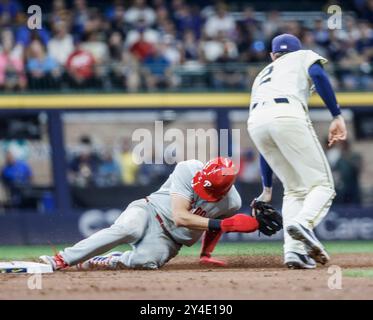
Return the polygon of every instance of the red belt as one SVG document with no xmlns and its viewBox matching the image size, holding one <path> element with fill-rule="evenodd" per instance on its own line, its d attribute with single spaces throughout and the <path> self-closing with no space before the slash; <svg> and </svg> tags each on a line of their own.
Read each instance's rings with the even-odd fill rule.
<svg viewBox="0 0 373 320">
<path fill-rule="evenodd" d="M 176 243 L 176 244 L 181 246 L 182 245 L 175 240 L 175 239 L 167 229 L 162 218 L 161 217 L 157 212 L 155 216 L 161 227 L 163 231 L 172 241 Z M 149 200 L 146 196 L 145 198 L 146 202 L 150 203 L 149 202 Z"/>
</svg>

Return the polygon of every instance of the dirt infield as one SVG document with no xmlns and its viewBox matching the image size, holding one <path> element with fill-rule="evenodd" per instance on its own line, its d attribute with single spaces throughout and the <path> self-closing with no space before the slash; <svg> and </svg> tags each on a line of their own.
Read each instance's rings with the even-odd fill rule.
<svg viewBox="0 0 373 320">
<path fill-rule="evenodd" d="M 27 284 L 30 275 L 12 274 L 0 274 L 0 299 L 373 299 L 373 278 L 357 278 L 343 277 L 343 288 L 339 290 L 332 290 L 328 288 L 328 279 L 330 275 L 327 267 L 320 267 L 316 270 L 289 270 L 282 266 L 281 258 L 276 256 L 252 256 L 250 257 L 222 257 L 231 265 L 226 268 L 209 268 L 199 266 L 197 258 L 177 257 L 161 270 L 153 271 L 136 271 L 132 270 L 116 271 L 90 271 L 84 272 L 72 270 L 43 275 L 41 290 L 29 290 Z M 342 254 L 333 256 L 332 264 L 340 266 L 344 270 L 351 268 L 373 267 L 373 254 Z"/>
</svg>

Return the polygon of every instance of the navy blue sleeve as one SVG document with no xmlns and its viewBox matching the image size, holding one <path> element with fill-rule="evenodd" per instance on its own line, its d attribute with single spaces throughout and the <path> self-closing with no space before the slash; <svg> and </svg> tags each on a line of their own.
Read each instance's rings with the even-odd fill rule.
<svg viewBox="0 0 373 320">
<path fill-rule="evenodd" d="M 272 176 L 273 172 L 272 170 L 262 155 L 260 155 L 260 165 L 262 180 L 264 187 L 268 187 L 268 188 L 272 187 Z"/>
<path fill-rule="evenodd" d="M 324 69 L 318 62 L 311 65 L 308 71 L 309 75 L 313 81 L 313 82 L 318 93 L 333 116 L 337 116 L 341 113 L 340 108 L 337 102 L 336 97 L 330 82 L 326 73 Z"/>
</svg>

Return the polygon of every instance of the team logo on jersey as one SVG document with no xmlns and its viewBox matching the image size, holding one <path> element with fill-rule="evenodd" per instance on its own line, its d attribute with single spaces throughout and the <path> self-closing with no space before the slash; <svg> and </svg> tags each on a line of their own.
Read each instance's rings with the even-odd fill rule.
<svg viewBox="0 0 373 320">
<path fill-rule="evenodd" d="M 207 212 L 200 207 L 198 207 L 198 208 L 194 210 L 193 214 L 204 217 L 206 216 Z"/>
<path fill-rule="evenodd" d="M 212 184 L 209 180 L 205 180 L 203 186 L 206 187 L 211 187 L 212 185 Z"/>
</svg>

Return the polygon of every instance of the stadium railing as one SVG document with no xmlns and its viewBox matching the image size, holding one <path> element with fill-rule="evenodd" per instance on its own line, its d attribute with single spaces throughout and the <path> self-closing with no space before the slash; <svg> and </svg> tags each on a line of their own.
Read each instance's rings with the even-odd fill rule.
<svg viewBox="0 0 373 320">
<path fill-rule="evenodd" d="M 229 91 L 244 92 L 250 90 L 256 76 L 262 68 L 270 62 L 260 63 L 242 63 L 238 62 L 220 63 L 216 62 L 202 63 L 195 61 L 190 61 L 186 63 L 165 68 L 164 65 L 153 65 L 149 67 L 142 65 L 132 67 L 130 72 L 123 71 L 128 65 L 117 63 L 96 66 L 95 71 L 91 77 L 78 83 L 73 78 L 64 68 L 53 74 L 46 74 L 42 77 L 36 78 L 26 71 L 27 83 L 25 89 L 19 90 L 15 76 L 10 79 L 6 79 L 0 94 L 27 93 L 57 93 L 90 92 L 102 93 L 109 92 L 179 92 L 202 91 L 206 92 Z M 338 91 L 372 91 L 373 85 L 373 64 L 367 63 L 352 63 L 346 60 L 343 64 L 330 64 L 325 67 L 333 80 L 333 84 Z M 151 86 L 147 85 L 149 76 L 155 78 L 155 85 Z M 162 68 L 164 72 L 158 72 Z"/>
</svg>

